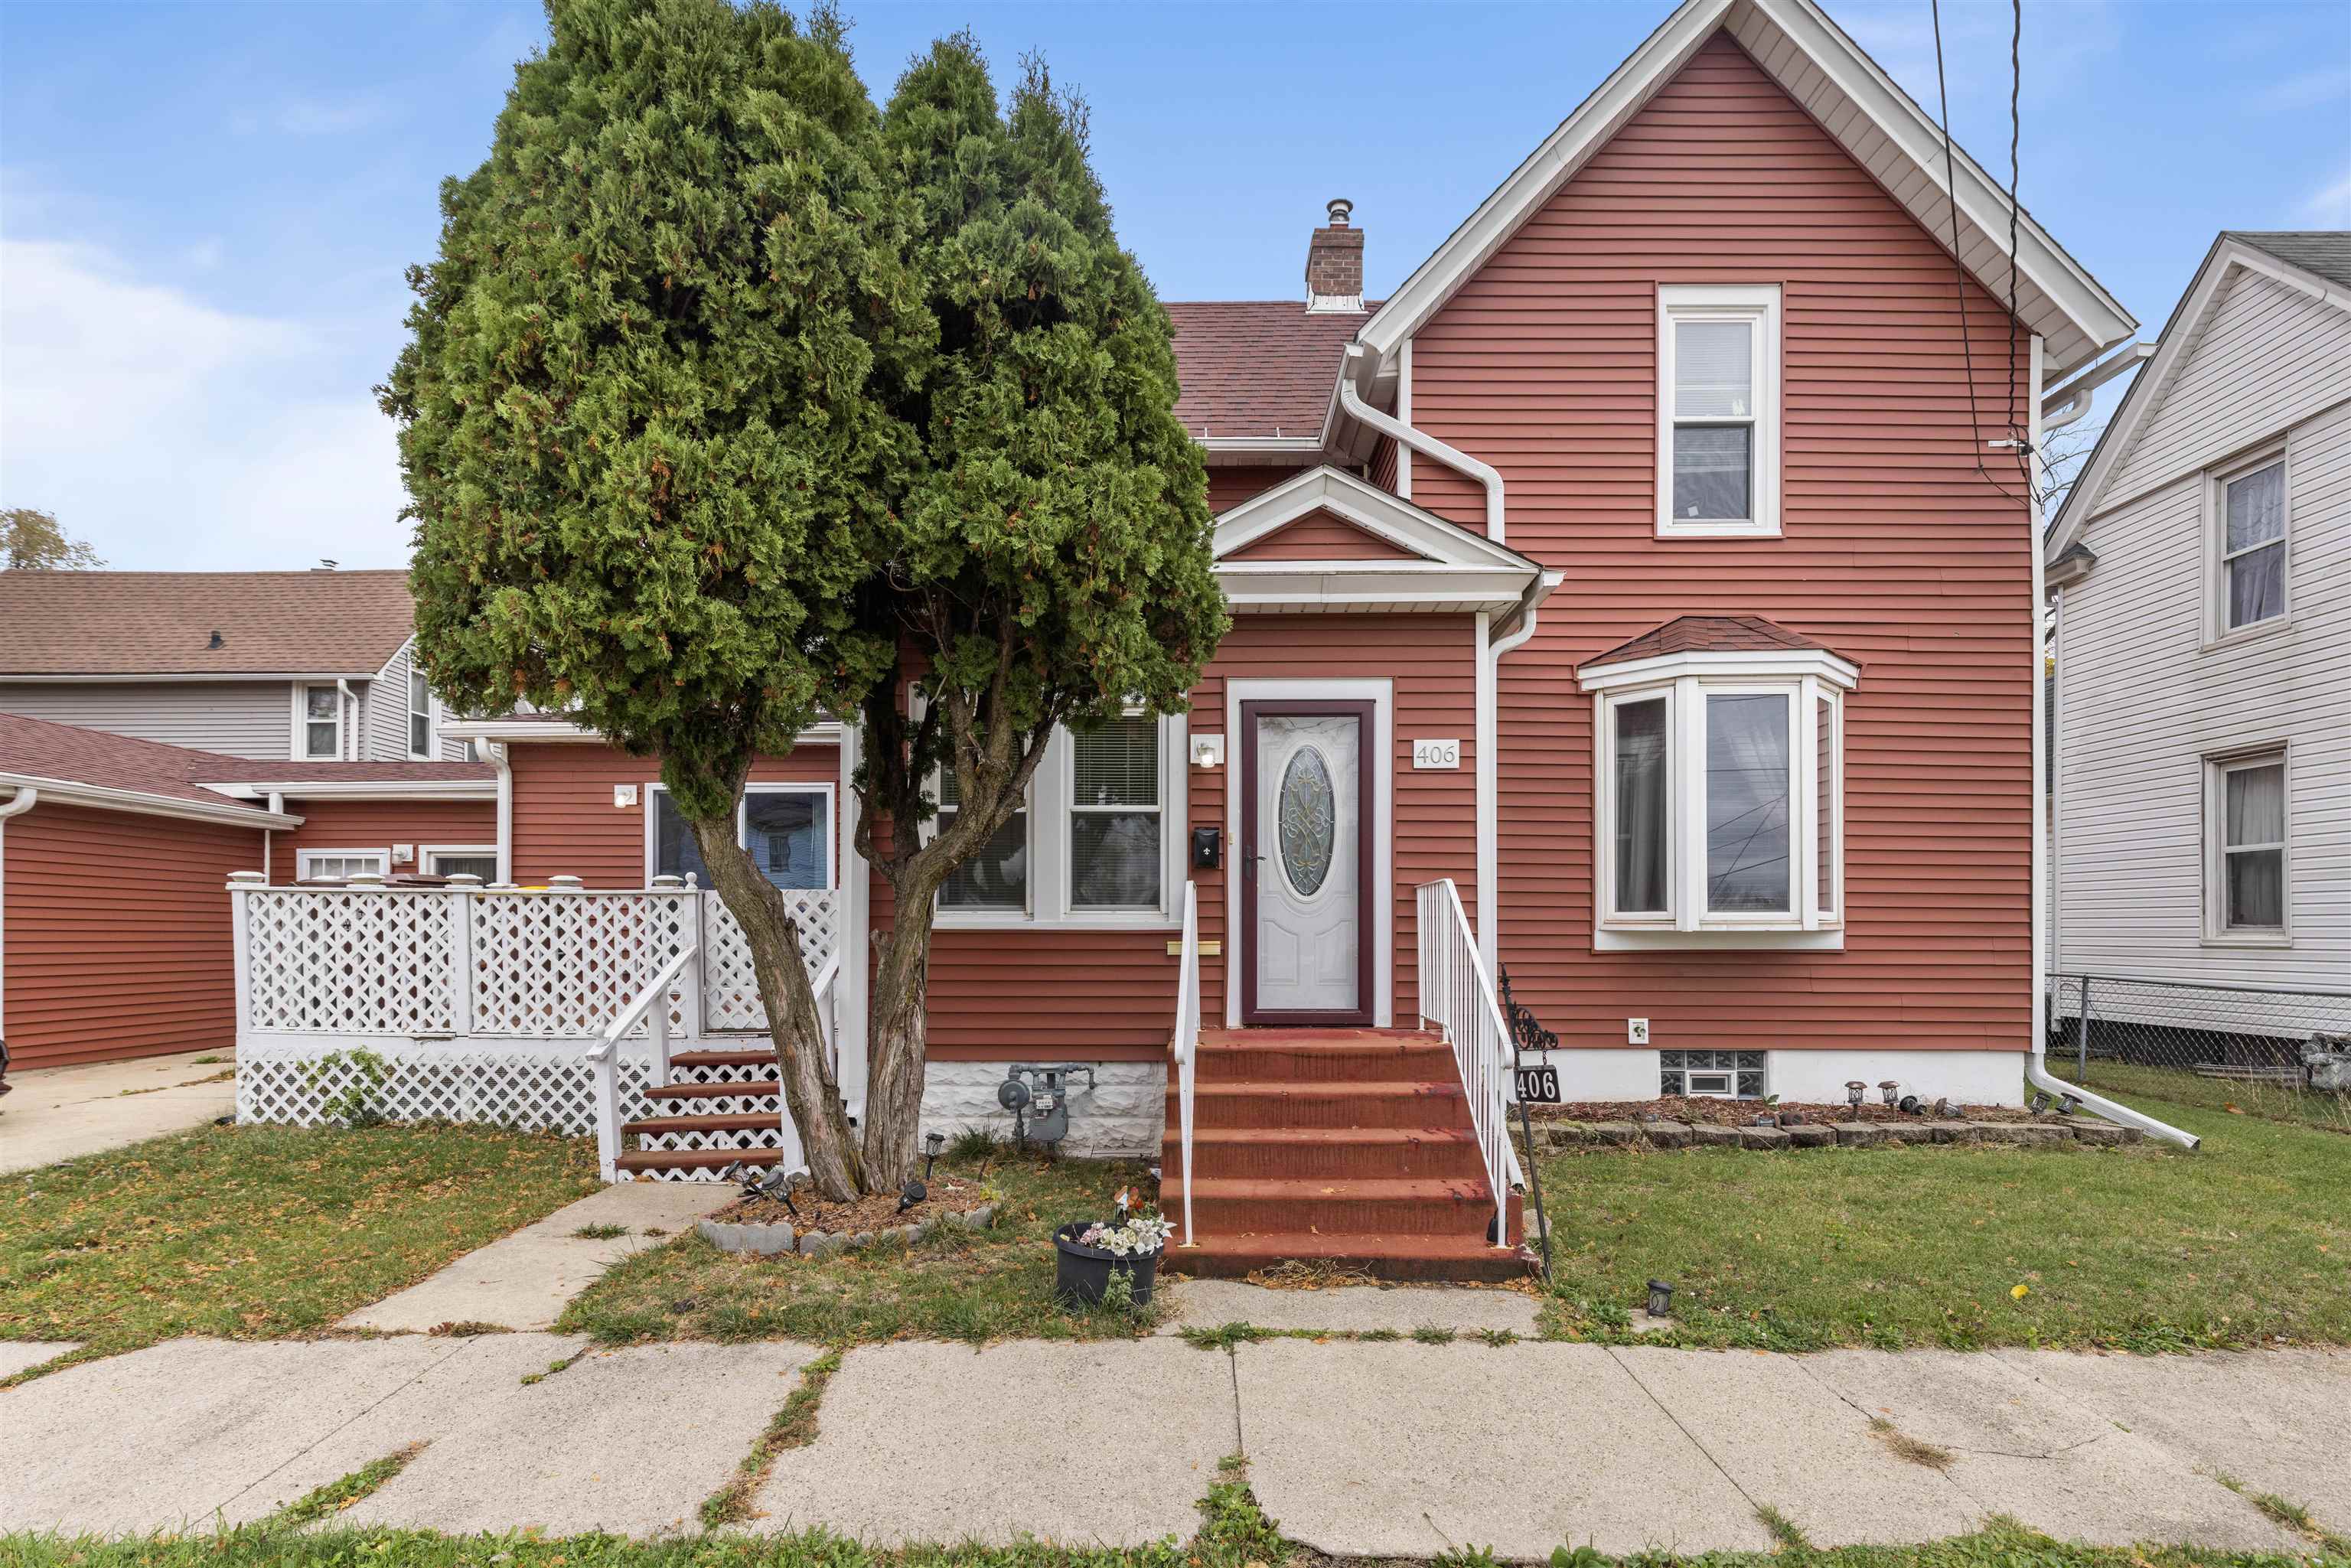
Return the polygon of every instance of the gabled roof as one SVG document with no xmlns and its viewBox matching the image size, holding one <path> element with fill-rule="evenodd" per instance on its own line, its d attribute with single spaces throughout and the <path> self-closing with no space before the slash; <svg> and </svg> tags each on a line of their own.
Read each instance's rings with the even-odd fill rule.
<svg viewBox="0 0 2351 1568">
<path fill-rule="evenodd" d="M 1686 0 L 1440 246 L 1365 324 L 1360 340 L 1377 353 L 1384 379 L 1398 349 L 1671 78 L 1717 30 L 1725 30 L 1946 247 L 1951 244 L 1951 203 L 1946 193 L 1944 140 L 1938 125 L 1810 0 Z M 2032 330 L 2044 335 L 2053 376 L 2129 336 L 2137 325 L 2132 316 L 2028 214 L 2019 214 L 2018 313 Z M 2005 299 L 2011 273 L 2006 256 L 2009 204 L 2005 190 L 1962 151 L 1954 151 L 1959 257 L 1988 291 Z"/>
<path fill-rule="evenodd" d="M 413 607 L 404 570 L 234 572 L 18 570 L 0 571 L 0 677 L 240 677 L 294 674 L 365 678 L 381 670 L 413 632 Z"/>
<path fill-rule="evenodd" d="M 2351 231 L 2222 231 L 2222 237 L 2245 243 L 2328 282 L 2351 287 Z"/>
<path fill-rule="evenodd" d="M 1541 602 L 1560 579 L 1524 556 L 1394 495 L 1343 469 L 1326 465 L 1308 470 L 1228 509 L 1218 517 L 1214 538 L 1217 580 L 1235 611 L 1395 610 L 1433 612 L 1483 612 L 1509 618 Z M 1235 559 L 1237 553 L 1316 512 L 1329 515 L 1395 547 L 1398 553 L 1374 557 L 1336 556 L 1332 559 Z"/>
<path fill-rule="evenodd" d="M 2210 319 L 2224 298 L 2231 275 L 2240 269 L 2259 272 L 2345 310 L 2351 311 L 2351 280 L 2314 270 L 2291 258 L 2294 254 L 2336 267 L 2351 268 L 2351 233 L 2258 233 L 2221 231 L 2163 329 L 2153 356 L 2137 373 L 2069 491 L 2043 538 L 2043 560 L 2055 564 L 2074 547 L 2104 499 L 2106 485 L 2201 336 Z"/>
<path fill-rule="evenodd" d="M 233 805 L 223 795 L 201 788 L 201 778 L 231 778 L 236 770 L 268 766 L 226 755 L 121 737 L 87 728 L 0 713 L 0 776 L 79 784 L 218 806 Z M 235 810 L 257 817 L 250 807 L 236 806 Z"/>
<path fill-rule="evenodd" d="M 1757 616 L 1727 617 L 1684 615 L 1580 664 L 1581 670 L 1677 653 L 1698 652 L 1771 652 L 1785 650 L 1834 652 L 1825 644 Z"/>
<path fill-rule="evenodd" d="M 1343 346 L 1367 319 L 1360 312 L 1309 311 L 1303 300 L 1169 302 L 1181 386 L 1176 412 L 1189 434 L 1216 451 L 1230 451 L 1234 443 L 1284 442 L 1310 453 L 1319 444 Z"/>
</svg>

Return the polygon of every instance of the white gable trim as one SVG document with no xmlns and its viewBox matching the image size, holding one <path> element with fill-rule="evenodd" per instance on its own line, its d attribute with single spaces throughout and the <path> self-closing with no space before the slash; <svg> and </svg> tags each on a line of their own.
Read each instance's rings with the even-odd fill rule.
<svg viewBox="0 0 2351 1568">
<path fill-rule="evenodd" d="M 1358 337 L 1379 355 L 1382 378 L 1392 375 L 1400 348 L 1676 73 L 1717 29 L 1725 29 L 1947 247 L 1950 231 L 1941 129 L 1810 0 L 1687 0 L 1505 181 L 1388 299 Z M 2019 215 L 2019 315 L 2051 340 L 2057 367 L 2077 365 L 2136 330 L 2136 319 L 2027 214 Z M 1995 297 L 2006 298 L 2007 193 L 1961 150 L 1955 154 L 1961 261 Z"/>
<path fill-rule="evenodd" d="M 2198 345 L 2237 272 L 2259 273 L 2341 309 L 2351 311 L 2351 292 L 2241 240 L 2224 235 L 2218 238 L 2158 340 L 2155 352 L 2127 391 L 2083 472 L 2069 491 L 2056 522 L 2044 539 L 2043 559 L 2052 564 L 2079 539 L 2095 516 L 2135 497 L 2131 495 L 2106 496 L 2107 486 Z"/>
<path fill-rule="evenodd" d="M 1418 559 L 1415 561 L 1377 562 L 1341 558 L 1334 563 L 1351 570 L 1412 570 L 1420 565 L 1535 572 L 1535 562 L 1347 472 L 1327 465 L 1310 470 L 1230 508 L 1217 517 L 1213 549 L 1219 562 L 1317 511 L 1324 511 Z"/>
</svg>

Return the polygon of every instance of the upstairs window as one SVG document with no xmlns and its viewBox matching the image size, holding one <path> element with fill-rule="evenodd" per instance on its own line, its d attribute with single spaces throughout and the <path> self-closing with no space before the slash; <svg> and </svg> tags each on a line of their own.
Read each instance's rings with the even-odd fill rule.
<svg viewBox="0 0 2351 1568">
<path fill-rule="evenodd" d="M 1595 694 L 1598 744 L 1595 825 L 1598 945 L 1604 949 L 1667 946 L 1832 946 L 1842 924 L 1844 696 L 1857 677 L 1854 667 L 1832 654 L 1791 651 L 1790 654 L 1746 653 L 1670 656 L 1588 670 L 1583 684 Z"/>
<path fill-rule="evenodd" d="M 2217 565 L 2215 592 L 2215 631 L 2220 636 L 2283 618 L 2287 612 L 2288 517 L 2287 465 L 2283 452 L 2273 451 L 2251 464 L 2216 476 L 2211 484 Z"/>
<path fill-rule="evenodd" d="M 1740 287 L 1667 286 L 1658 289 L 1658 534 L 1667 537 L 1771 536 L 1779 533 L 1779 290 L 1776 286 Z"/>
<path fill-rule="evenodd" d="M 334 685 L 315 685 L 297 687 L 297 719 L 301 759 L 340 760 L 342 753 L 341 700 L 340 692 Z"/>
<path fill-rule="evenodd" d="M 408 684 L 408 753 L 413 758 L 430 759 L 433 756 L 434 732 L 431 695 L 425 675 L 422 671 L 411 669 Z"/>
</svg>

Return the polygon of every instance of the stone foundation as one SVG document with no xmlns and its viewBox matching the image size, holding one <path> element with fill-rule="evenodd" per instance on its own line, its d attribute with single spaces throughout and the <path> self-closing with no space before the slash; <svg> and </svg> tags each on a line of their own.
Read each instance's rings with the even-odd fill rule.
<svg viewBox="0 0 2351 1568">
<path fill-rule="evenodd" d="M 1061 1152 L 1081 1158 L 1157 1157 L 1164 1126 L 1166 1067 L 1161 1062 L 1092 1063 L 1096 1084 L 1091 1092 L 1080 1082 L 1070 1100 L 1070 1129 Z M 927 1063 L 922 1118 L 923 1131 L 953 1136 L 967 1128 L 978 1126 L 1008 1142 L 1014 1134 L 1014 1118 L 998 1103 L 997 1092 L 1013 1059 L 999 1061 L 933 1061 Z M 1027 1061 L 1048 1061 L 1047 1058 L 1020 1058 Z"/>
</svg>

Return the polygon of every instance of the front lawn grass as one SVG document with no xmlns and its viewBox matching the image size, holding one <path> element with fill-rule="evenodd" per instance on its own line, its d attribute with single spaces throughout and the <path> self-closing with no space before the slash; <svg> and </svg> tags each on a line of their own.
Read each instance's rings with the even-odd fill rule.
<svg viewBox="0 0 2351 1568">
<path fill-rule="evenodd" d="M 92 1354 L 119 1352 L 184 1333 L 255 1339 L 311 1333 L 597 1188 L 592 1145 L 584 1141 L 452 1124 L 350 1129 L 211 1126 L 7 1176 L 0 1186 L 0 1339 L 85 1340 Z"/>
<path fill-rule="evenodd" d="M 1152 1192 L 1148 1174 L 1133 1164 L 1027 1158 L 1006 1153 L 980 1161 L 941 1161 L 938 1169 L 980 1180 L 1000 1193 L 995 1225 L 983 1232 L 949 1225 L 911 1246 L 882 1245 L 826 1259 L 766 1258 L 725 1252 L 694 1233 L 623 1260 L 571 1302 L 557 1326 L 611 1343 L 677 1338 L 736 1341 L 784 1338 L 836 1345 L 913 1338 L 955 1339 L 978 1343 L 1002 1338 L 1086 1339 L 1131 1336 L 1150 1326 L 1148 1316 L 1066 1308 L 1052 1298 L 1056 1257 L 1050 1235 L 1063 1222 L 1109 1217 L 1113 1195 L 1123 1185 Z"/>
<path fill-rule="evenodd" d="M 1805 1350 L 1836 1346 L 1974 1348 L 2015 1345 L 2157 1352 L 2286 1343 L 2351 1343 L 2351 1155 L 2338 1134 L 2139 1097 L 2130 1103 L 2206 1140 L 2197 1154 L 2144 1145 L 2052 1150 L 1968 1145 L 1783 1152 L 1596 1150 L 1545 1158 L 1541 1170 L 1553 1232 L 1554 1278 L 1543 1323 L 1549 1333 L 1626 1342 Z M 1653 1276 L 1676 1285 L 1670 1336 L 1635 1336 L 1625 1322 Z"/>
</svg>

